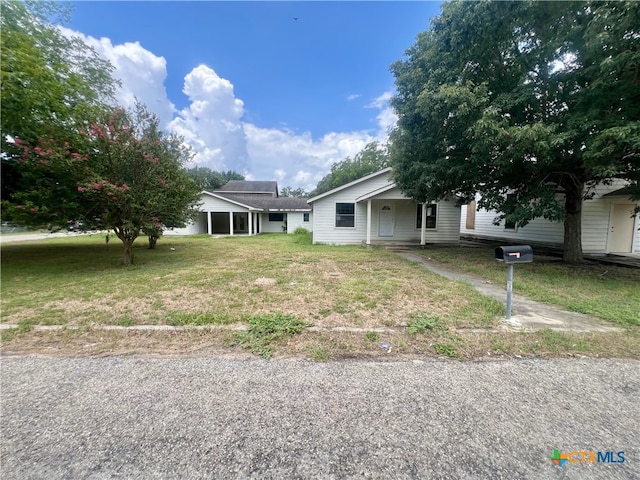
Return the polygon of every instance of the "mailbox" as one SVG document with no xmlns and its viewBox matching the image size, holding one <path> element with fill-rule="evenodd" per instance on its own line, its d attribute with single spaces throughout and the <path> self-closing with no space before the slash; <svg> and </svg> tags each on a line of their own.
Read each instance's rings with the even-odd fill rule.
<svg viewBox="0 0 640 480">
<path fill-rule="evenodd" d="M 533 251 L 531 246 L 527 245 L 518 245 L 514 246 L 501 246 L 495 249 L 495 259 L 507 263 L 528 263 L 533 262 Z"/>
</svg>

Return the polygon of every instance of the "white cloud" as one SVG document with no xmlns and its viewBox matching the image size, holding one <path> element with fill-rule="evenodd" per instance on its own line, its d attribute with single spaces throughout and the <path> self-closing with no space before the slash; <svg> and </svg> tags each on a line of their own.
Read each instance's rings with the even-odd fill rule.
<svg viewBox="0 0 640 480">
<path fill-rule="evenodd" d="M 378 137 L 383 138 L 387 138 L 390 131 L 396 124 L 398 118 L 393 109 L 389 104 L 389 100 L 393 97 L 393 91 L 387 91 L 373 100 L 367 107 L 381 110 L 376 117 L 379 126 Z"/>
<path fill-rule="evenodd" d="M 397 118 L 388 104 L 393 92 L 386 91 L 366 106 L 377 111 L 376 119 L 379 131 L 329 132 L 319 138 L 313 138 L 310 132 L 296 133 L 286 128 L 266 128 L 244 121 L 244 102 L 235 96 L 233 83 L 221 77 L 209 66 L 199 65 L 184 77 L 183 93 L 189 98 L 189 105 L 178 112 L 168 97 L 164 84 L 167 74 L 166 59 L 147 50 L 137 42 L 114 45 L 109 38 L 97 39 L 64 29 L 65 34 L 79 36 L 115 66 L 114 76 L 122 81 L 122 88 L 116 93 L 119 103 L 127 107 L 133 106 L 134 97 L 146 104 L 150 110 L 159 116 L 164 126 L 184 137 L 195 153 L 195 164 L 218 170 L 235 170 L 254 180 L 277 180 L 281 186 L 302 187 L 310 191 L 328 171 L 333 163 L 355 155 L 372 141 L 386 142 L 389 128 L 395 124 Z M 359 97 L 358 93 L 346 97 L 350 101 Z"/>
<path fill-rule="evenodd" d="M 351 94 L 346 97 L 347 101 L 351 101 L 361 97 L 361 95 L 359 94 Z"/>
<path fill-rule="evenodd" d="M 249 160 L 244 129 L 241 119 L 244 113 L 244 103 L 236 98 L 231 82 L 218 76 L 214 70 L 205 65 L 200 65 L 185 76 L 183 91 L 190 100 L 189 106 L 177 112 L 177 116 L 169 125 L 170 129 L 183 136 L 187 142 L 191 144 L 196 154 L 195 163 L 217 170 L 226 170 L 231 169 L 241 172 L 249 171 Z"/>
<path fill-rule="evenodd" d="M 128 108 L 134 106 L 136 98 L 147 106 L 149 110 L 157 114 L 162 124 L 166 126 L 173 116 L 175 108 L 172 102 L 168 99 L 164 83 L 167 76 L 166 59 L 155 55 L 141 46 L 138 42 L 113 45 L 110 39 L 104 38 L 97 39 L 69 29 L 64 27 L 59 27 L 64 35 L 80 37 L 84 42 L 94 48 L 96 52 L 109 61 L 115 68 L 114 77 L 121 81 L 121 87 L 116 94 L 118 104 Z"/>
</svg>

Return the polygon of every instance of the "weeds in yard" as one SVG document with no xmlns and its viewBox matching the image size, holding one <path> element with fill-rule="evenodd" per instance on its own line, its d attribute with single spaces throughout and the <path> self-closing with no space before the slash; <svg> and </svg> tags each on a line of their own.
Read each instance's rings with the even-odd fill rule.
<svg viewBox="0 0 640 480">
<path fill-rule="evenodd" d="M 31 323 L 28 321 L 20 321 L 17 327 L 9 329 L 3 330 L 0 334 L 0 342 L 6 342 L 11 341 L 15 336 L 27 333 L 31 331 L 32 327 Z"/>
<path fill-rule="evenodd" d="M 276 342 L 285 338 L 293 336 L 309 326 L 310 324 L 293 316 L 280 313 L 269 314 L 253 315 L 248 319 L 249 327 L 246 331 L 234 333 L 232 344 L 251 350 L 252 353 L 267 358 L 272 357 L 272 350 Z"/>
<path fill-rule="evenodd" d="M 366 332 L 365 336 L 367 340 L 368 340 L 371 342 L 376 342 L 380 337 L 378 332 L 372 331 L 368 331 L 370 332 Z"/>
<path fill-rule="evenodd" d="M 407 329 L 408 333 L 413 334 L 423 334 L 428 332 L 437 328 L 441 325 L 441 321 L 440 317 L 436 315 L 432 315 L 424 313 L 411 314 Z"/>
<path fill-rule="evenodd" d="M 441 355 L 445 355 L 454 358 L 458 358 L 458 353 L 455 348 L 451 343 L 435 343 L 433 346 L 437 354 Z"/>
<path fill-rule="evenodd" d="M 330 350 L 324 347 L 320 346 L 313 346 L 311 349 L 311 358 L 316 361 L 328 361 L 332 359 L 333 355 Z"/>
</svg>

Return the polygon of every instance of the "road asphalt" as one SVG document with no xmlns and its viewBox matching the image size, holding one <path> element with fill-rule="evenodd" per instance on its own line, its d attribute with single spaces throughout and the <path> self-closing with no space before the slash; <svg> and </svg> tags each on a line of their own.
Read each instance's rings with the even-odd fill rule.
<svg viewBox="0 0 640 480">
<path fill-rule="evenodd" d="M 115 356 L 99 358 L 79 357 L 7 356 L 1 358 L 1 479 L 211 478 L 336 479 L 364 478 L 387 479 L 640 479 L 640 362 L 629 360 L 587 359 L 548 360 L 538 359 L 465 362 L 433 359 L 394 361 L 345 360 L 322 363 L 300 360 L 268 360 L 210 356 Z M 582 463 L 582 452 L 603 451 L 602 458 L 624 462 Z M 550 461 L 555 449 L 573 459 L 561 467 Z"/>
</svg>

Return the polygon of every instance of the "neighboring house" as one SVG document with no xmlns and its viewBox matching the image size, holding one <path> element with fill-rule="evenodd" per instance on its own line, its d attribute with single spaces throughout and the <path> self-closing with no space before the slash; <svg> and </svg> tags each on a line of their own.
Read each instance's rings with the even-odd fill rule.
<svg viewBox="0 0 640 480">
<path fill-rule="evenodd" d="M 307 200 L 313 208 L 313 242 L 332 244 L 367 244 L 386 242 L 411 242 L 423 245 L 428 243 L 451 244 L 458 245 L 460 232 L 460 208 L 456 207 L 454 199 L 430 204 L 417 203 L 404 195 L 391 178 L 391 168 L 389 167 Z"/>
<path fill-rule="evenodd" d="M 595 194 L 592 199 L 584 201 L 582 211 L 582 249 L 585 254 L 629 253 L 640 253 L 640 221 L 631 214 L 638 203 L 630 200 L 627 184 L 621 180 L 609 186 L 601 185 L 595 186 Z M 476 201 L 462 207 L 461 224 L 461 235 L 468 238 L 492 239 L 557 247 L 562 247 L 564 240 L 564 222 L 554 222 L 539 218 L 522 227 L 512 224 L 505 224 L 504 220 L 498 225 L 492 225 L 497 215 L 496 211 L 476 210 Z"/>
<path fill-rule="evenodd" d="M 228 235 L 240 234 L 251 235 L 268 232 L 291 233 L 299 226 L 311 231 L 312 219 L 312 210 L 305 198 L 279 197 L 277 181 L 245 181 L 233 180 L 213 192 L 203 191 L 200 197 L 200 212 L 196 221 L 184 228 L 165 231 L 165 235 L 219 234 Z"/>
</svg>

